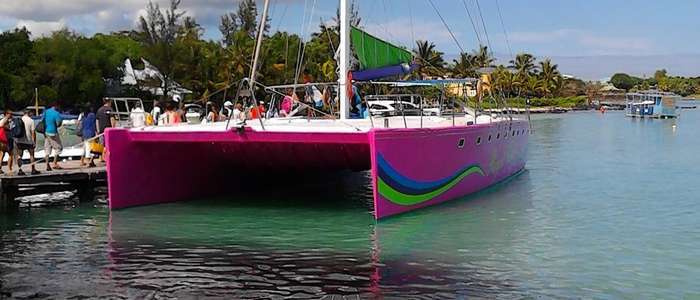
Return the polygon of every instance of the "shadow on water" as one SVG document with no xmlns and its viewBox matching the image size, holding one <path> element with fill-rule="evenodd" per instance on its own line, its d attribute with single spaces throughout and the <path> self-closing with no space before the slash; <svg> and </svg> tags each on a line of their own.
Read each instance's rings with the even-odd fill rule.
<svg viewBox="0 0 700 300">
<path fill-rule="evenodd" d="M 3 231 L 0 262 L 2 293 L 16 297 L 38 297 L 101 296 L 121 298 L 176 297 L 278 298 L 283 297 L 314 298 L 337 295 L 358 295 L 364 298 L 389 297 L 419 297 L 452 298 L 462 296 L 489 297 L 526 294 L 512 275 L 515 267 L 494 256 L 492 249 L 508 247 L 524 217 L 517 214 L 528 209 L 529 174 L 525 172 L 511 181 L 473 196 L 377 223 L 373 218 L 371 210 L 372 194 L 367 173 L 338 176 L 327 174 L 288 178 L 258 178 L 244 182 L 254 193 L 233 192 L 227 197 L 134 208 L 110 212 L 102 205 L 86 205 L 64 210 L 51 209 L 37 210 L 15 219 L 19 229 Z"/>
</svg>

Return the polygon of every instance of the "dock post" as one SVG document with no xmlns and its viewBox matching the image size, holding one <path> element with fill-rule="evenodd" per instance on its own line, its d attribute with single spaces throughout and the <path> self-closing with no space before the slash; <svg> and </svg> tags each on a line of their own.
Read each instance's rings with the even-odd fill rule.
<svg viewBox="0 0 700 300">
<path fill-rule="evenodd" d="M 19 208 L 19 204 L 16 200 L 16 195 L 18 191 L 17 187 L 11 186 L 2 186 L 0 198 L 0 212 L 9 212 L 17 210 Z"/>
<path fill-rule="evenodd" d="M 91 180 L 87 180 L 76 184 L 77 190 L 77 194 L 80 202 L 86 202 L 91 201 L 94 199 L 95 193 L 94 191 L 95 187 Z"/>
</svg>

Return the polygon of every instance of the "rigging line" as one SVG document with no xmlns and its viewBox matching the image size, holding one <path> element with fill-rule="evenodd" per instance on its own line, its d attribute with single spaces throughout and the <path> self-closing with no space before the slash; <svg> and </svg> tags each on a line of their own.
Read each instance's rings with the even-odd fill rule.
<svg viewBox="0 0 700 300">
<path fill-rule="evenodd" d="M 284 19 L 285 21 L 285 17 L 288 9 L 289 3 L 285 3 L 285 5 L 282 12 L 280 19 L 280 22 L 279 22 L 275 31 L 275 32 L 279 32 L 279 28 L 280 29 L 283 22 Z"/>
<path fill-rule="evenodd" d="M 298 83 L 298 71 L 300 67 L 300 64 L 302 49 L 304 42 L 304 33 L 306 16 L 306 12 L 308 5 L 308 0 L 304 0 L 304 8 L 302 17 L 300 33 L 299 40 L 299 45 L 297 51 L 297 60 L 294 73 L 295 77 L 293 81 L 295 85 Z"/>
<path fill-rule="evenodd" d="M 335 56 L 336 50 L 335 46 L 333 42 L 332 37 L 330 33 L 329 27 L 327 27 L 324 25 L 326 34 L 328 38 L 331 49 L 331 55 L 334 56 Z M 321 18 L 321 23 L 323 24 L 325 24 L 322 16 Z"/>
<path fill-rule="evenodd" d="M 414 22 L 411 4 L 411 1 L 407 1 L 408 8 L 409 12 L 409 18 L 411 30 L 411 38 L 412 42 L 414 42 L 416 41 L 415 36 L 414 26 Z"/>
<path fill-rule="evenodd" d="M 487 42 L 488 47 L 493 51 L 491 45 L 490 39 L 488 33 L 483 16 L 482 11 L 480 7 L 479 0 L 475 0 L 479 14 L 484 32 Z"/>
<path fill-rule="evenodd" d="M 432 0 L 428 0 L 428 1 L 431 5 L 441 20 L 444 26 L 445 26 L 453 40 L 463 54 L 465 52 L 463 48 L 448 25 L 445 20 L 440 13 L 438 9 L 435 5 Z"/>
<path fill-rule="evenodd" d="M 499 17 L 502 27 L 507 48 L 509 52 L 510 57 L 513 57 L 513 52 L 510 44 L 509 39 L 506 28 L 501 11 L 500 5 L 498 0 L 495 0 L 495 1 L 497 8 Z"/>
<path fill-rule="evenodd" d="M 300 55 L 300 59 L 298 63 L 299 68 L 297 70 L 296 79 L 294 80 L 298 80 L 298 78 L 301 74 L 301 71 L 305 54 L 305 50 L 308 43 L 304 43 Z M 312 21 L 313 23 L 313 17 L 315 13 L 315 9 L 317 1 L 318 0 L 314 0 L 312 4 L 312 8 L 307 27 L 309 28 L 307 28 L 310 32 L 311 26 Z"/>
<path fill-rule="evenodd" d="M 485 23 L 482 11 L 480 7 L 479 0 L 475 0 L 480 18 L 482 25 L 484 29 L 484 33 L 487 40 L 487 44 L 489 49 L 490 54 L 493 56 L 493 50 Z M 504 92 L 501 90 L 499 90 L 499 93 L 502 98 L 502 102 L 505 109 L 508 107 Z"/>
<path fill-rule="evenodd" d="M 466 2 L 466 0 L 462 0 L 463 5 L 468 16 L 473 29 L 476 35 L 476 37 L 479 43 L 479 45 L 483 45 L 480 34 L 474 21 L 470 11 Z"/>
</svg>

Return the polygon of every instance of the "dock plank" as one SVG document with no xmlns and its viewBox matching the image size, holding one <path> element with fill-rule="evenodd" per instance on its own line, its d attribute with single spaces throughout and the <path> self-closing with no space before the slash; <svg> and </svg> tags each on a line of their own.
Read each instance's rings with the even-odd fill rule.
<svg viewBox="0 0 700 300">
<path fill-rule="evenodd" d="M 0 191 L 1 195 L 0 200 L 0 210 L 17 207 L 16 198 L 32 195 L 48 193 L 60 191 L 78 190 L 79 194 L 90 195 L 92 189 L 96 186 L 104 185 L 107 178 L 105 163 L 96 163 L 97 167 L 87 167 L 81 166 L 79 161 L 66 161 L 61 163 L 63 169 L 59 170 L 46 171 L 46 163 L 41 163 L 37 164 L 37 169 L 42 174 L 34 175 L 29 174 L 30 168 L 29 164 L 25 164 L 22 169 L 28 175 L 18 176 L 16 164 L 13 169 L 13 173 L 9 173 L 7 165 L 2 166 L 4 174 L 0 175 Z"/>
</svg>

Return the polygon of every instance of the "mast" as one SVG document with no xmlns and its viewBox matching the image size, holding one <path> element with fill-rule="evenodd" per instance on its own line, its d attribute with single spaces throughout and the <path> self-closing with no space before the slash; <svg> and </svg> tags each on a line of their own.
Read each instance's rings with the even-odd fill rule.
<svg viewBox="0 0 700 300">
<path fill-rule="evenodd" d="M 339 90 L 338 92 L 340 104 L 340 118 L 345 119 L 349 118 L 349 105 L 350 100 L 347 92 L 350 87 L 348 85 L 348 77 L 350 53 L 350 23 L 349 0 L 340 0 L 340 29 L 339 62 L 338 60 L 339 68 Z"/>
<path fill-rule="evenodd" d="M 250 79 L 251 81 L 251 87 L 253 87 L 256 81 L 258 61 L 259 56 L 261 49 L 262 40 L 263 40 L 264 31 L 266 24 L 269 5 L 270 0 L 265 0 L 262 14 L 259 27 L 254 57 L 253 58 L 253 62 Z"/>
<path fill-rule="evenodd" d="M 38 92 L 38 88 L 35 88 L 35 116 L 38 116 L 39 114 L 39 105 Z"/>
</svg>

